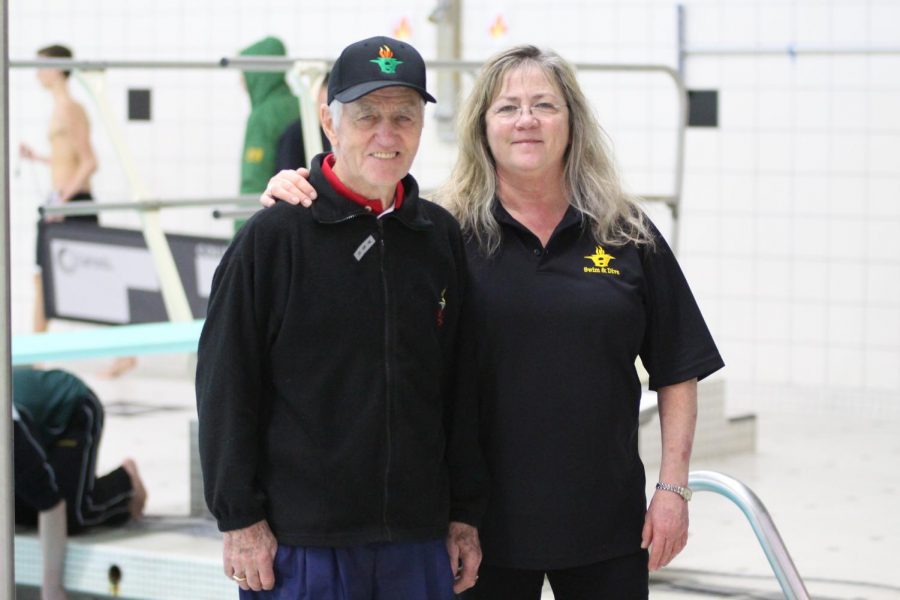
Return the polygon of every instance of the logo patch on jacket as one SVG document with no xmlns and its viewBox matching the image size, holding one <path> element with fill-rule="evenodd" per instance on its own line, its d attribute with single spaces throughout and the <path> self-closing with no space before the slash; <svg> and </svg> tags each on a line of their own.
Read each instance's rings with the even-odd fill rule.
<svg viewBox="0 0 900 600">
<path fill-rule="evenodd" d="M 262 161 L 264 157 L 264 149 L 260 147 L 247 147 L 245 154 L 245 161 L 249 163 L 258 163 Z"/>
<path fill-rule="evenodd" d="M 354 253 L 354 257 L 357 261 L 361 261 L 365 255 L 375 244 L 375 239 L 373 235 L 369 235 L 357 248 Z"/>
<path fill-rule="evenodd" d="M 595 273 L 616 275 L 620 275 L 620 271 L 609 266 L 610 261 L 615 260 L 615 257 L 605 252 L 601 245 L 597 245 L 594 254 L 583 257 L 593 262 L 593 266 L 586 266 L 583 268 L 585 273 Z"/>
<path fill-rule="evenodd" d="M 445 310 L 447 302 L 446 299 L 446 293 L 447 289 L 443 288 L 440 299 L 438 303 L 438 309 L 436 313 L 436 322 L 438 327 L 442 327 L 444 323 Z"/>
</svg>

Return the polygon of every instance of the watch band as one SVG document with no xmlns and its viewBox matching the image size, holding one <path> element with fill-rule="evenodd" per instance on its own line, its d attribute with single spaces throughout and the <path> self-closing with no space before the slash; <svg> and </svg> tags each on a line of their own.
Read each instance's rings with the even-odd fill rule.
<svg viewBox="0 0 900 600">
<path fill-rule="evenodd" d="M 657 490 L 662 490 L 676 493 L 682 497 L 685 502 L 687 502 L 691 500 L 693 492 L 690 488 L 666 483 L 658 482 L 655 486 Z"/>
</svg>

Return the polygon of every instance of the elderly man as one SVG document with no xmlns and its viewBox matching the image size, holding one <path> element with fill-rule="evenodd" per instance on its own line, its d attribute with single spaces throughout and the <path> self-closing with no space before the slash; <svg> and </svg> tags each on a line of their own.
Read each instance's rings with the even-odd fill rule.
<svg viewBox="0 0 900 600">
<path fill-rule="evenodd" d="M 481 555 L 476 528 L 483 506 L 484 471 L 477 448 L 474 400 L 454 384 L 457 340 L 466 278 L 466 263 L 462 237 L 454 219 L 441 208 L 420 198 L 416 181 L 407 174 L 419 146 L 428 94 L 424 61 L 414 47 L 379 36 L 347 46 L 334 65 L 320 118 L 334 152 L 313 159 L 310 176 L 319 191 L 319 200 L 310 211 L 299 211 L 287 204 L 257 214 L 239 232 L 215 273 L 206 323 L 200 341 L 197 376 L 200 445 L 206 500 L 224 535 L 224 569 L 240 585 L 242 597 L 330 600 L 375 599 L 444 600 L 473 585 Z"/>
</svg>

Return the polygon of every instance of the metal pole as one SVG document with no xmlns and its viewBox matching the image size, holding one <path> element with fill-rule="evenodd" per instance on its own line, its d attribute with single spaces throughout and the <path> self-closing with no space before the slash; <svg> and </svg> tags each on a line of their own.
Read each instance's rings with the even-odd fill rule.
<svg viewBox="0 0 900 600">
<path fill-rule="evenodd" d="M 304 154 L 308 162 L 323 151 L 323 147 L 320 129 L 318 94 L 328 70 L 328 65 L 324 62 L 296 61 L 284 78 L 298 100 L 303 138 Z"/>
<path fill-rule="evenodd" d="M 785 55 L 791 57 L 802 55 L 815 55 L 824 56 L 847 55 L 867 56 L 876 55 L 895 55 L 900 54 L 900 46 L 841 47 L 815 46 L 799 46 L 791 44 L 785 46 L 765 47 L 713 46 L 685 46 L 682 51 L 686 55 L 727 56 L 773 55 Z"/>
<path fill-rule="evenodd" d="M 8 76 L 8 1 L 3 0 L 0 12 L 0 61 L 3 67 L 0 77 L 0 261 L 3 273 L 0 283 L 0 328 L 2 332 L 0 339 L 0 489 L 0 568 L 0 598 L 15 598 L 14 545 L 14 515 L 13 493 L 14 486 L 11 377 L 10 297 L 9 222 L 9 183 Z"/>
<path fill-rule="evenodd" d="M 128 60 L 94 61 L 46 58 L 10 61 L 10 66 L 16 68 L 34 68 L 47 67 L 89 70 L 118 69 L 229 69 L 275 71 L 287 71 L 301 59 L 287 57 L 239 56 L 222 58 L 218 61 L 162 61 Z M 677 89 L 678 115 L 675 156 L 675 174 L 671 199 L 667 203 L 671 208 L 674 225 L 670 244 L 677 253 L 678 241 L 678 228 L 683 181 L 685 142 L 688 113 L 687 91 L 679 71 L 667 65 L 656 64 L 572 63 L 578 71 L 632 72 L 661 73 L 671 78 Z M 484 64 L 479 61 L 445 60 L 437 59 L 428 61 L 428 68 L 436 70 L 478 71 Z M 321 63 L 330 67 L 333 63 L 333 59 L 302 59 L 302 60 Z M 680 57 L 686 57 L 687 50 L 678 52 Z M 682 21 L 679 27 L 683 26 L 683 8 L 679 11 Z M 449 1 L 446 5 L 451 8 L 455 1 Z M 678 45 L 683 46 L 681 38 Z"/>
<path fill-rule="evenodd" d="M 790 600 L 808 600 L 810 596 L 800 575 L 772 519 L 763 503 L 751 489 L 741 482 L 721 473 L 710 471 L 694 471 L 689 474 L 689 487 L 696 491 L 711 491 L 726 497 L 739 507 L 750 523 L 760 543 L 786 598 Z"/>
<path fill-rule="evenodd" d="M 257 206 L 259 195 L 241 195 L 233 197 L 210 198 L 158 199 L 118 202 L 105 202 L 87 201 L 40 207 L 39 212 L 43 215 L 59 215 L 63 216 L 90 215 L 113 210 L 144 211 L 155 211 L 163 209 L 218 206 L 223 205 L 236 205 Z"/>
<path fill-rule="evenodd" d="M 90 60 L 55 58 L 10 59 L 9 68 L 51 68 L 71 70 L 76 69 L 87 71 L 119 69 L 219 69 L 224 66 L 218 61 L 132 60 Z"/>
<path fill-rule="evenodd" d="M 437 32 L 437 38 L 436 42 L 438 59 L 448 60 L 459 60 L 462 54 L 461 27 L 460 18 L 462 0 L 438 0 L 437 6 L 429 16 L 429 21 L 435 24 Z M 439 73 L 437 78 L 436 91 L 438 103 L 435 109 L 435 117 L 438 124 L 438 137 L 443 141 L 451 142 L 455 140 L 454 118 L 457 113 L 459 103 L 460 75 L 459 70 L 448 73 Z"/>
<path fill-rule="evenodd" d="M 678 64 L 677 68 L 680 75 L 684 80 L 685 74 L 685 61 L 686 57 L 685 48 L 686 35 L 685 30 L 685 9 L 683 4 L 678 4 L 676 8 L 677 12 L 677 36 L 678 58 Z"/>
<path fill-rule="evenodd" d="M 155 266 L 167 315 L 170 321 L 191 321 L 193 316 L 169 246 L 161 227 L 158 211 L 140 211 L 143 235 Z M 106 71 L 83 72 L 79 70 L 76 75 L 90 93 L 98 108 L 100 116 L 106 128 L 129 182 L 134 199 L 138 202 L 149 195 L 147 188 L 137 169 L 136 163 L 126 142 L 120 123 L 114 118 L 106 90 Z"/>
<path fill-rule="evenodd" d="M 217 70 L 226 69 L 272 71 L 287 71 L 297 59 L 283 57 L 227 57 L 212 61 L 145 60 L 96 60 L 53 58 L 32 58 L 11 60 L 9 64 L 10 68 L 51 68 L 71 70 L 94 71 L 118 69 L 149 70 Z M 325 62 L 330 67 L 333 59 L 308 59 Z"/>
<path fill-rule="evenodd" d="M 258 56 L 254 57 L 228 57 L 215 61 L 163 61 L 141 60 L 91 60 L 52 58 L 17 59 L 9 61 L 9 68 L 50 68 L 89 71 L 123 69 L 227 69 L 273 71 L 287 71 L 298 61 L 309 61 L 325 63 L 330 69 L 335 59 L 321 58 L 311 58 L 269 57 Z M 581 70 L 622 71 L 667 71 L 676 72 L 671 66 L 658 64 L 620 63 L 572 63 L 574 67 Z M 478 71 L 484 64 L 479 61 L 445 60 L 428 60 L 428 69 L 449 69 Z"/>
</svg>

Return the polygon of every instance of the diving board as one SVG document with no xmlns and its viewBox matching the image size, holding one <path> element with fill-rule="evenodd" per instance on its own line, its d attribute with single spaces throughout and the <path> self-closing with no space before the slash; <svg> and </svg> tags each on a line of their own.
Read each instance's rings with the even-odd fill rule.
<svg viewBox="0 0 900 600">
<path fill-rule="evenodd" d="M 167 322 L 116 326 L 76 331 L 18 335 L 12 337 L 12 365 L 20 365 L 53 360 L 66 360 L 121 356 L 134 356 L 158 353 L 196 353 L 204 319 L 184 322 Z"/>
</svg>

